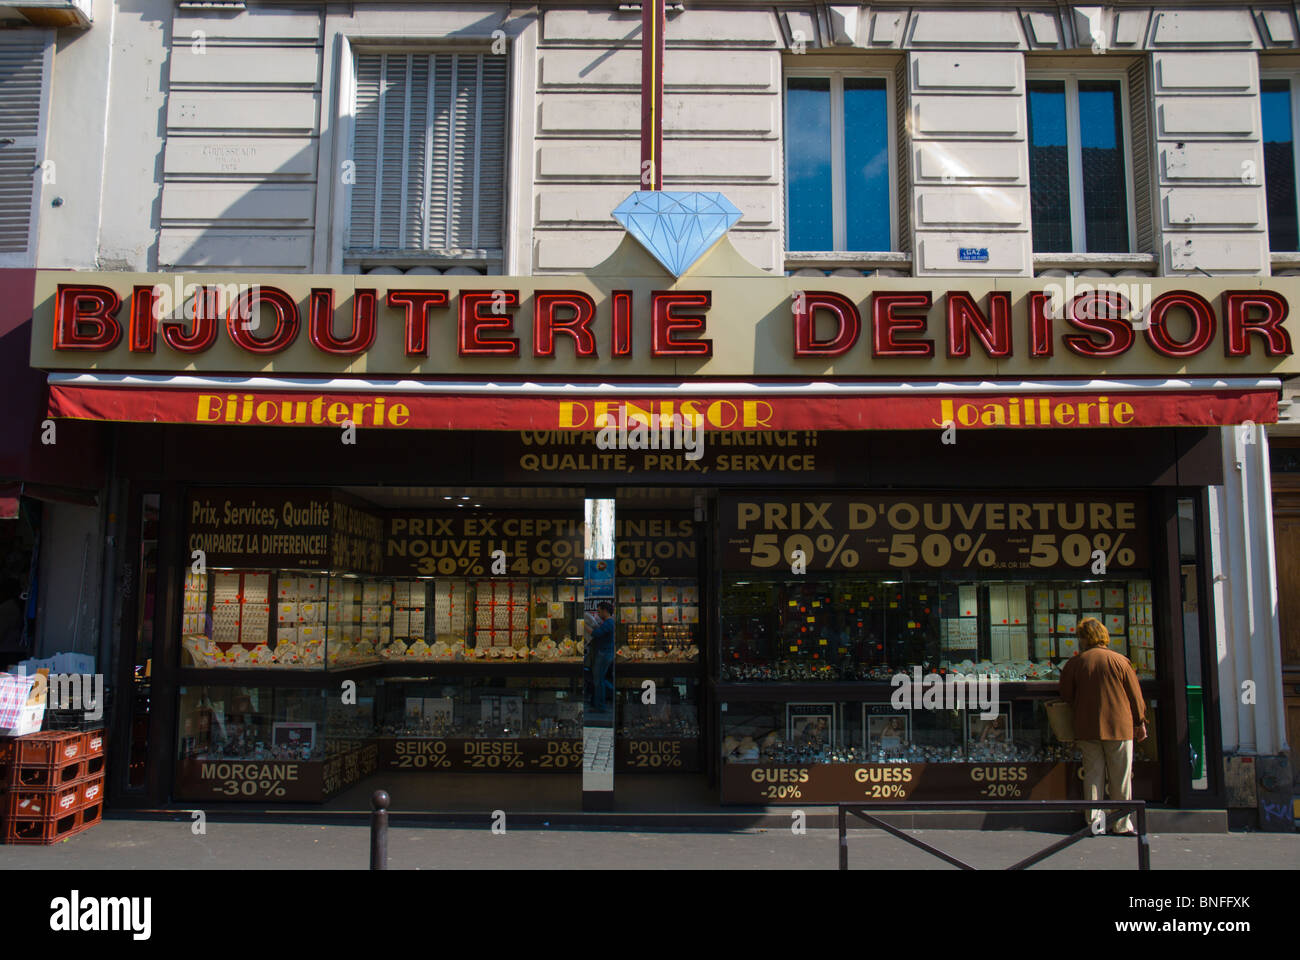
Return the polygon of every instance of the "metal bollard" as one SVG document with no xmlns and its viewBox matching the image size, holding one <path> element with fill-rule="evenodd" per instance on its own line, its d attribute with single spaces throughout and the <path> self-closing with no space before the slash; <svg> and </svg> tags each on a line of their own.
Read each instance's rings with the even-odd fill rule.
<svg viewBox="0 0 1300 960">
<path fill-rule="evenodd" d="M 390 798 L 386 791 L 378 790 L 372 796 L 370 870 L 387 870 L 388 809 Z"/>
</svg>

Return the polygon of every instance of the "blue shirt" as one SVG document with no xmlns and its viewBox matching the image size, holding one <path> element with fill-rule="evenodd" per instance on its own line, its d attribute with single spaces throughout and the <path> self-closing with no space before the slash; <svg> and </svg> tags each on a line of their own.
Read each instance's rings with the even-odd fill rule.
<svg viewBox="0 0 1300 960">
<path fill-rule="evenodd" d="M 593 649 L 605 652 L 611 651 L 614 645 L 615 631 L 614 619 L 610 617 L 602 621 L 598 626 L 593 629 L 592 638 Z"/>
</svg>

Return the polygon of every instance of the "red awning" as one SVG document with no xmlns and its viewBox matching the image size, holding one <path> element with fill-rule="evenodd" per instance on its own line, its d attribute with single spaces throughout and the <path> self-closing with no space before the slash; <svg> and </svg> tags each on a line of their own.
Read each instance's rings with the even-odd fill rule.
<svg viewBox="0 0 1300 960">
<path fill-rule="evenodd" d="M 252 426 L 341 426 L 349 420 L 359 428 L 446 430 L 592 430 L 617 423 L 622 409 L 628 421 L 677 414 L 701 419 L 706 430 L 918 430 L 942 428 L 949 421 L 959 429 L 1192 427 L 1275 422 L 1279 387 L 1277 380 L 1103 381 L 1080 382 L 903 384 L 874 383 L 552 384 L 499 384 L 345 380 L 315 381 L 55 374 L 50 377 L 49 416 L 89 420 Z"/>
</svg>

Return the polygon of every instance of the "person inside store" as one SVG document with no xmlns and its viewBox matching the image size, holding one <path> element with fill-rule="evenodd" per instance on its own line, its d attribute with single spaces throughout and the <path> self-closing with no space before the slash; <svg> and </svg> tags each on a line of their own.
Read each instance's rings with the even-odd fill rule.
<svg viewBox="0 0 1300 960">
<path fill-rule="evenodd" d="M 595 712 L 603 712 L 606 708 L 608 700 L 613 697 L 613 683 L 609 676 L 614 659 L 615 637 L 615 627 L 613 619 L 614 607 L 607 601 L 603 601 L 598 604 L 595 616 L 588 616 L 588 626 L 590 630 L 590 644 L 592 648 L 592 678 L 593 694 L 592 707 Z"/>
<path fill-rule="evenodd" d="M 1100 800 L 1103 784 L 1108 784 L 1107 799 L 1114 800 L 1131 800 L 1133 745 L 1146 739 L 1145 708 L 1137 676 L 1128 659 L 1109 648 L 1109 633 L 1097 618 L 1087 617 L 1077 625 L 1077 636 L 1081 650 L 1072 657 L 1061 671 L 1060 697 L 1072 705 L 1076 743 L 1082 754 L 1085 800 Z M 1112 826 L 1113 834 L 1136 835 L 1129 816 L 1122 816 Z M 1097 833 L 1102 811 L 1088 810 L 1085 817 Z"/>
</svg>

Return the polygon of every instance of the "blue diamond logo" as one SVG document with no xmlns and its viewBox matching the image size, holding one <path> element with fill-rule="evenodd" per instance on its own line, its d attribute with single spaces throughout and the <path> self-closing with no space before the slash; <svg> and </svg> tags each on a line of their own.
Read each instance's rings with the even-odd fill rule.
<svg viewBox="0 0 1300 960">
<path fill-rule="evenodd" d="M 674 276 L 681 276 L 740 219 L 742 213 L 719 192 L 686 192 L 638 191 L 631 194 L 611 212 L 614 218 Z"/>
</svg>

